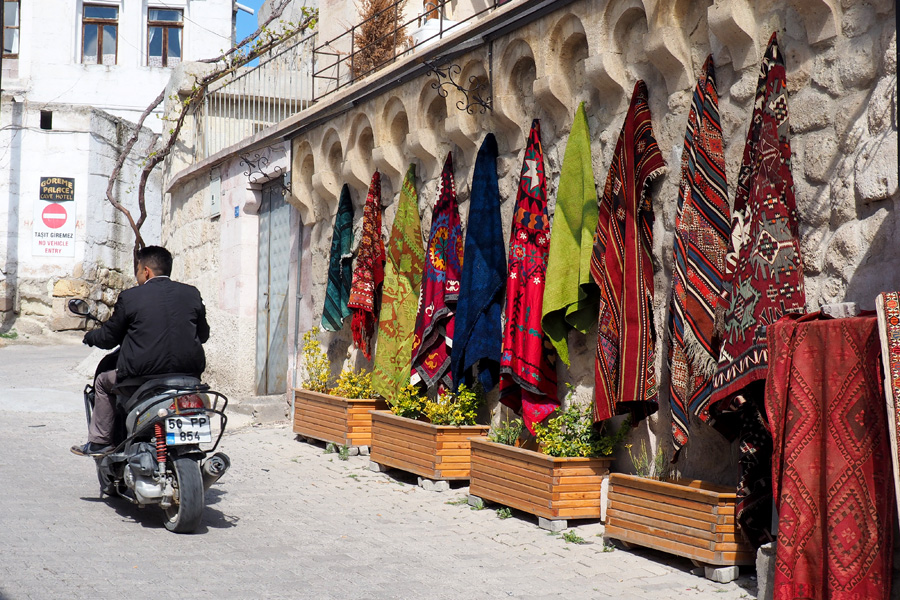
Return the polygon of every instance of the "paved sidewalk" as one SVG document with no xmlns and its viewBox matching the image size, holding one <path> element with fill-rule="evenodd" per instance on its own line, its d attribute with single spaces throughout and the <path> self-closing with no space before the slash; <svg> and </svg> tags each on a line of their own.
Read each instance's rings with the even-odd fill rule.
<svg viewBox="0 0 900 600">
<path fill-rule="evenodd" d="M 457 488 L 445 493 L 427 492 L 410 483 L 413 479 L 369 472 L 367 458 L 325 454 L 322 447 L 297 441 L 287 425 L 236 428 L 227 434 L 220 449 L 232 457 L 233 468 L 207 495 L 208 508 L 198 535 L 176 535 L 164 530 L 157 509 L 138 509 L 119 499 L 100 499 L 92 461 L 69 454 L 68 447 L 84 437 L 83 411 L 78 391 L 85 383 L 70 372 L 87 354 L 78 347 L 0 347 L 0 481 L 5 489 L 0 499 L 0 600 L 127 597 L 136 599 L 181 598 L 251 599 L 266 598 L 352 599 L 608 598 L 629 599 L 707 598 L 730 599 L 755 597 L 755 581 L 747 576 L 729 584 L 717 584 L 691 574 L 690 562 L 650 551 L 604 551 L 601 523 L 572 528 L 587 543 L 575 545 L 536 527 L 533 517 L 515 512 L 513 518 L 500 519 L 494 509 L 474 510 L 462 503 L 468 488 Z M 20 360 L 45 366 L 24 384 Z M 52 396 L 51 411 L 42 410 L 42 398 Z M 22 402 L 22 390 L 27 388 L 35 403 Z"/>
</svg>

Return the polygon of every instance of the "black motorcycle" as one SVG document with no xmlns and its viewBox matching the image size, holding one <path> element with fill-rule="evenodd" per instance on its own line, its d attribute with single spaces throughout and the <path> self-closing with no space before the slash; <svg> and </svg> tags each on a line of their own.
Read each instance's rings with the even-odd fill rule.
<svg viewBox="0 0 900 600">
<path fill-rule="evenodd" d="M 178 533 L 191 533 L 199 527 L 205 505 L 205 492 L 230 468 L 230 460 L 224 453 L 214 453 L 224 433 L 227 418 L 224 412 L 229 400 L 222 394 L 211 390 L 197 378 L 183 375 L 161 375 L 150 378 L 130 379 L 117 384 L 116 414 L 113 451 L 95 459 L 102 495 L 119 496 L 141 507 L 155 503 L 163 509 L 166 529 Z M 68 302 L 68 309 L 76 315 L 95 320 L 85 300 L 73 299 Z M 118 349 L 100 360 L 94 375 L 116 368 Z M 86 419 L 90 426 L 94 403 L 94 387 L 90 384 L 84 388 Z"/>
</svg>

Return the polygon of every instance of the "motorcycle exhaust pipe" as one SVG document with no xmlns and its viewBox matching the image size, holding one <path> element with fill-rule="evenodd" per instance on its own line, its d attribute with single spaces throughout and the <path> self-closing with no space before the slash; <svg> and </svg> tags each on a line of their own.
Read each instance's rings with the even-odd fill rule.
<svg viewBox="0 0 900 600">
<path fill-rule="evenodd" d="M 202 475 L 204 490 L 207 490 L 223 476 L 230 466 L 230 460 L 228 456 L 223 453 L 216 453 L 205 461 L 201 466 Z"/>
</svg>

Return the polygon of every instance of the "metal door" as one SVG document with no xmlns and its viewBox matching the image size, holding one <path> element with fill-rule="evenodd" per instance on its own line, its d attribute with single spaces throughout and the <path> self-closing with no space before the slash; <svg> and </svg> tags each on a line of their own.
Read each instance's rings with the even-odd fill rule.
<svg viewBox="0 0 900 600">
<path fill-rule="evenodd" d="M 282 179 L 264 184 L 262 191 L 262 201 L 259 213 L 258 298 L 256 369 L 257 394 L 262 395 L 280 394 L 286 392 L 286 380 L 288 360 L 287 349 L 288 306 L 287 298 L 290 258 L 290 235 L 291 207 L 285 201 L 282 191 Z"/>
</svg>

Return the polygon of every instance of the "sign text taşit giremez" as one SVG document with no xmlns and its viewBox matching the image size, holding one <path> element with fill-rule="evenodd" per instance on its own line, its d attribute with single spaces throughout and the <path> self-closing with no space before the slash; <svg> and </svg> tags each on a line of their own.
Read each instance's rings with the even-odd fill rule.
<svg viewBox="0 0 900 600">
<path fill-rule="evenodd" d="M 61 202 L 74 201 L 74 178 L 60 177 L 41 177 L 40 182 L 40 192 L 39 199 L 44 201 Z"/>
</svg>

